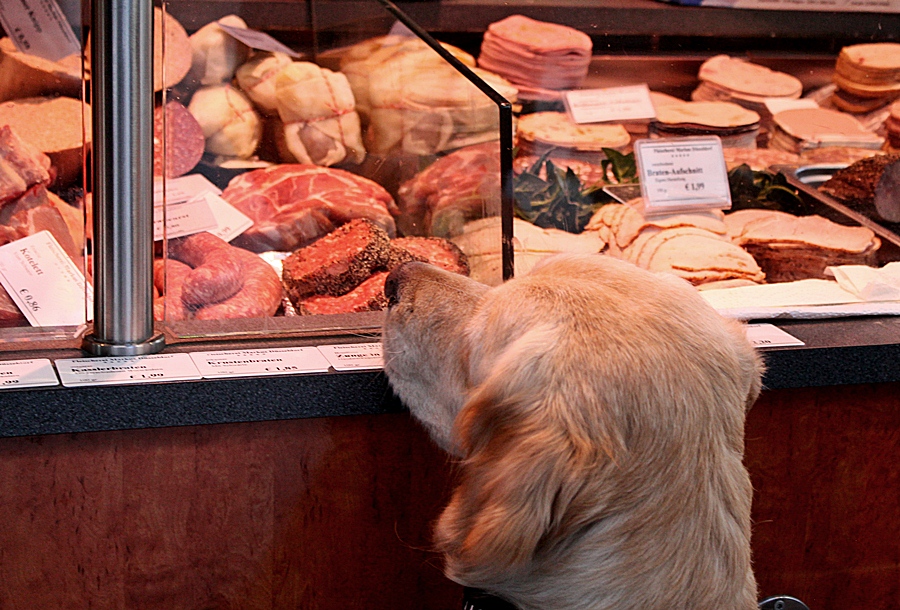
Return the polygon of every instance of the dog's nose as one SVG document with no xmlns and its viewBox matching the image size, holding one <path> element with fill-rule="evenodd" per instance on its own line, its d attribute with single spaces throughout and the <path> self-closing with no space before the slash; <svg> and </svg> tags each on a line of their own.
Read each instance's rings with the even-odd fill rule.
<svg viewBox="0 0 900 610">
<path fill-rule="evenodd" d="M 391 271 L 386 279 L 384 289 L 384 293 L 388 303 L 388 308 L 392 307 L 398 303 L 400 299 L 400 292 L 402 284 L 409 279 L 410 276 L 417 266 L 424 265 L 414 261 L 402 263 Z"/>
</svg>

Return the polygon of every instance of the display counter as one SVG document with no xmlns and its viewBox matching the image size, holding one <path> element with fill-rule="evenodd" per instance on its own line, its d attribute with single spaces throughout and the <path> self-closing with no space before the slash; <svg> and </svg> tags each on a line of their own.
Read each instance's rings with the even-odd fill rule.
<svg viewBox="0 0 900 610">
<path fill-rule="evenodd" d="M 463 591 L 440 574 L 440 558 L 430 550 L 431 526 L 453 483 L 453 461 L 435 447 L 398 401 L 381 371 L 333 372 L 137 384 L 0 390 L 0 606 L 4 608 L 260 608 L 457 610 Z M 900 317 L 868 316 L 822 320 L 768 320 L 803 343 L 800 347 L 760 347 L 767 365 L 762 396 L 748 413 L 745 459 L 754 485 L 753 561 L 762 597 L 786 593 L 802 599 L 814 610 L 900 607 L 900 473 Z M 896 40 L 900 35 L 900 14 L 741 10 L 674 6 L 650 0 L 587 0 L 508 2 L 497 0 L 441 0 L 398 3 L 423 28 L 474 53 L 486 27 L 514 11 L 585 30 L 597 45 L 588 83 L 602 87 L 637 79 L 663 85 L 671 94 L 689 95 L 700 63 L 712 52 L 743 51 L 774 68 L 794 65 L 807 90 L 828 83 L 835 55 L 845 42 Z M 230 12 L 287 43 L 313 46 L 350 23 L 361 36 L 372 2 L 169 1 L 168 10 L 190 33 Z M 237 332 L 239 321 L 201 337 L 190 329 L 170 337 L 163 354 L 379 341 L 378 316 L 367 312 L 366 325 L 330 325 L 321 321 L 307 328 L 288 320 L 285 332 Z M 0 360 L 46 358 L 52 361 L 85 357 L 77 337 L 55 342 L 4 343 Z M 372 33 L 384 32 L 383 18 L 372 25 Z M 274 329 L 285 318 L 269 318 Z"/>
</svg>

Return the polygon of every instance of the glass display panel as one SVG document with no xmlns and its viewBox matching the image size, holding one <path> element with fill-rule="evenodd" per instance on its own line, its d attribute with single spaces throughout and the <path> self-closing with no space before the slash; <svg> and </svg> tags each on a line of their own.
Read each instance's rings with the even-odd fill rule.
<svg viewBox="0 0 900 610">
<path fill-rule="evenodd" d="M 518 90 L 502 77 L 477 67 L 474 56 L 453 45 L 437 43 L 388 2 L 353 3 L 354 11 L 337 10 L 335 3 L 295 3 L 288 30 L 276 21 L 260 20 L 256 3 L 228 4 L 228 12 L 196 16 L 189 1 L 166 3 L 167 27 L 163 49 L 168 78 L 156 108 L 159 129 L 158 182 L 158 252 L 153 273 L 158 296 L 154 315 L 177 338 L 292 333 L 319 335 L 378 331 L 386 303 L 382 286 L 389 271 L 405 261 L 423 261 L 494 284 L 501 282 L 512 261 L 504 262 L 501 213 L 504 188 L 511 207 L 511 106 Z"/>
<path fill-rule="evenodd" d="M 74 339 L 82 333 L 90 313 L 91 288 L 87 276 L 84 165 L 90 150 L 90 107 L 85 99 L 81 3 L 68 0 L 45 0 L 37 10 L 29 10 L 27 3 L 4 3 L 0 14 L 3 30 L 0 39 L 0 285 L 0 344 L 13 350 L 24 342 Z"/>
</svg>

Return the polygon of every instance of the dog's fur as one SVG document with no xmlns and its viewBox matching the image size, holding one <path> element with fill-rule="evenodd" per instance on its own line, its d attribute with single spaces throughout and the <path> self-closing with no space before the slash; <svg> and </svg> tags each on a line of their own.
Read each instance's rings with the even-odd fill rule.
<svg viewBox="0 0 900 610">
<path fill-rule="evenodd" d="M 395 391 L 441 446 L 460 457 L 460 481 L 436 526 L 437 548 L 444 554 L 446 574 L 457 582 L 492 592 L 526 610 L 750 610 L 756 607 L 756 587 L 750 560 L 751 484 L 742 462 L 744 414 L 760 392 L 761 362 L 738 325 L 722 318 L 686 282 L 601 255 L 561 255 L 548 259 L 530 274 L 493 288 L 421 263 L 407 263 L 391 274 L 385 290 L 392 302 L 384 327 L 385 371 Z"/>
</svg>

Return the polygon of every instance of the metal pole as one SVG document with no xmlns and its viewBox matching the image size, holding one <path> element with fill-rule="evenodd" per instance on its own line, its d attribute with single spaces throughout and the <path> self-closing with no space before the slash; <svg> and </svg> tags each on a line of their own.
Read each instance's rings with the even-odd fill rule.
<svg viewBox="0 0 900 610">
<path fill-rule="evenodd" d="M 92 0 L 91 69 L 91 96 L 93 119 L 93 214 L 94 332 L 84 338 L 82 348 L 95 356 L 131 356 L 158 352 L 165 346 L 162 334 L 154 336 L 152 301 L 153 227 L 153 29 L 153 0 Z"/>
</svg>

